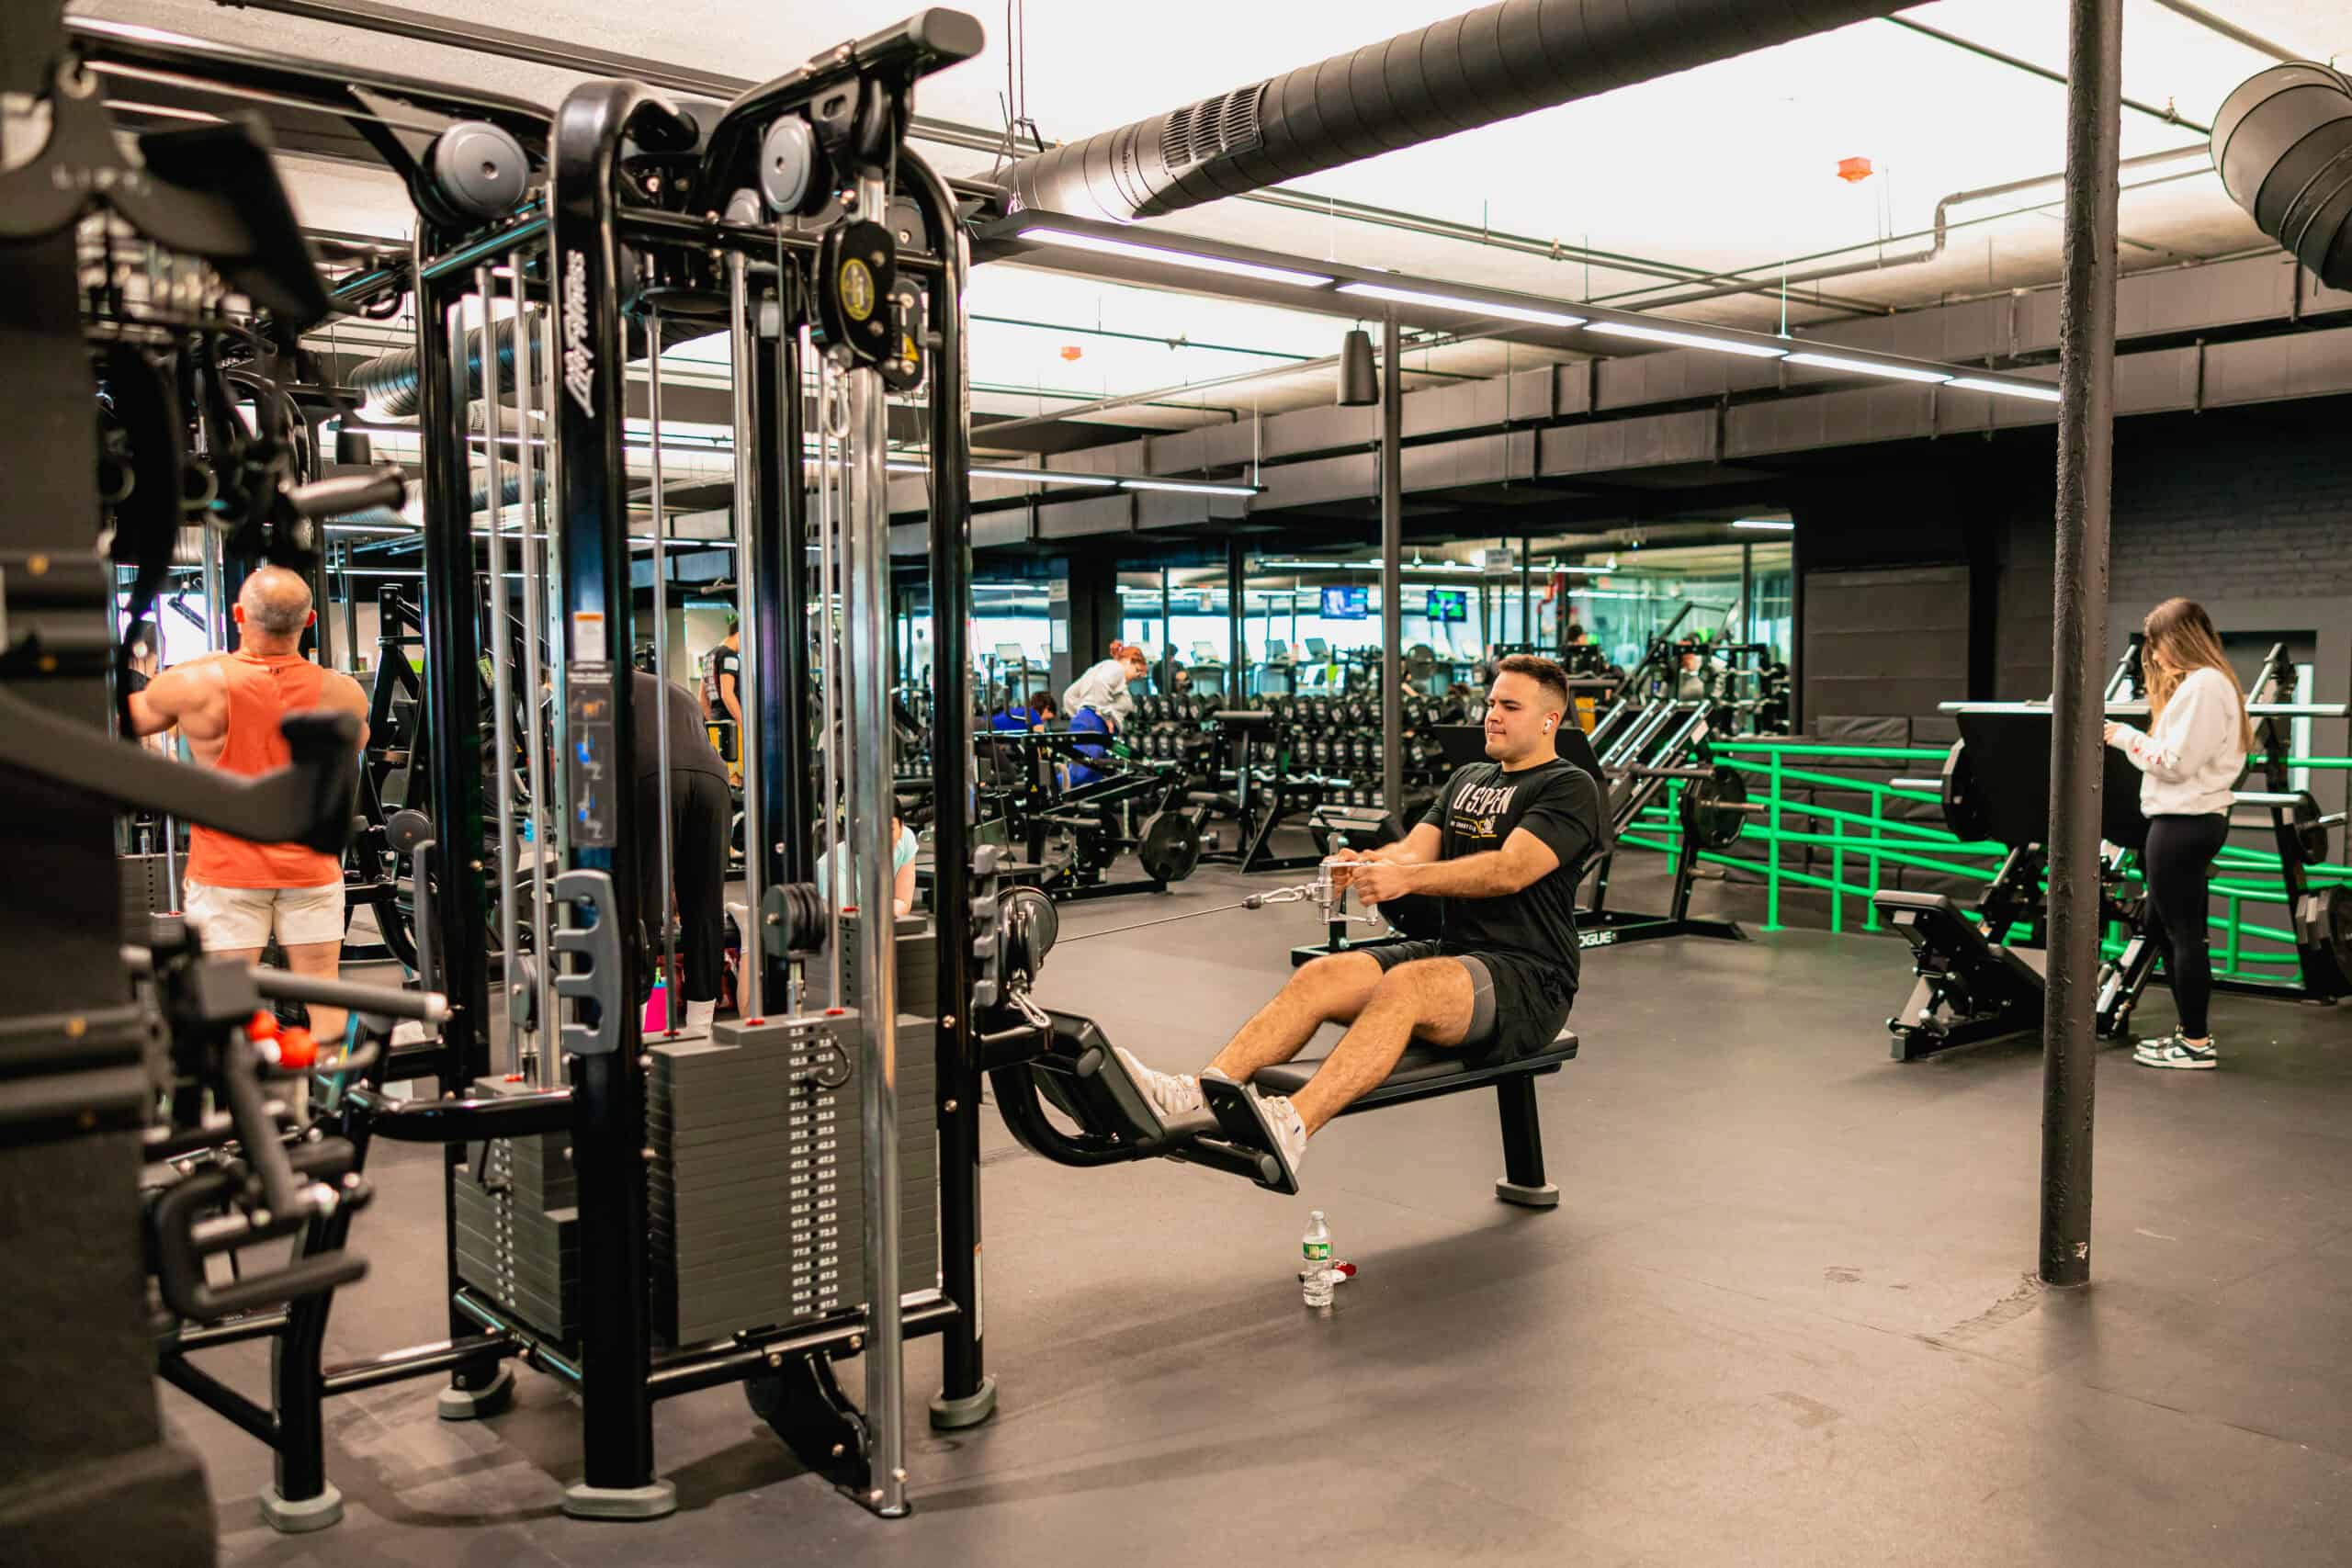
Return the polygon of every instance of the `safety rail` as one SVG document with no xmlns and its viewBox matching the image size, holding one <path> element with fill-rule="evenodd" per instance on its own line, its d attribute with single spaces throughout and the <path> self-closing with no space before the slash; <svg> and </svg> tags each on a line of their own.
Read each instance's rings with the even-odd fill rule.
<svg viewBox="0 0 2352 1568">
<path fill-rule="evenodd" d="M 1783 886 L 1827 892 L 1829 931 L 1846 931 L 1848 898 L 1860 901 L 1864 932 L 1883 929 L 1872 901 L 1888 867 L 1910 867 L 1989 886 L 2008 852 L 2006 844 L 1963 839 L 1939 824 L 1887 817 L 1887 801 L 1934 802 L 1933 792 L 1820 769 L 1839 761 L 1856 764 L 1943 763 L 1947 750 L 1746 738 L 1709 743 L 1710 756 L 1749 777 L 1751 802 L 1764 808 L 1751 818 L 1738 843 L 1758 845 L 1761 852 L 1752 856 L 1701 849 L 1695 859 L 1762 882 L 1766 898 L 1765 931 L 1783 931 L 1781 897 Z M 2283 877 L 2277 853 L 2226 845 L 2217 857 L 2211 889 L 2227 912 L 2211 917 L 2216 977 L 2236 980 L 2279 980 L 2298 966 L 2294 932 L 2247 919 L 2247 906 L 2284 906 Z M 1684 835 L 1677 782 L 1663 801 L 1637 814 L 1638 829 L 1620 834 L 1618 844 L 1676 855 Z M 1868 797 L 1868 811 L 1855 811 L 1792 796 L 1791 788 L 1827 789 Z M 2352 865 L 2322 863 L 2302 867 L 2306 884 L 2314 889 L 2352 883 Z M 1786 863 L 1784 848 L 1829 851 L 1828 874 Z M 2352 757 L 2290 757 L 2290 769 L 2352 771 Z M 2110 927 L 2102 948 L 2112 958 L 2124 945 L 2120 932 Z M 1862 867 L 1866 881 L 1849 880 L 1849 867 Z M 2142 881 L 2136 866 L 2125 872 L 2129 881 Z M 1792 758 L 1816 764 L 1791 766 Z"/>
</svg>

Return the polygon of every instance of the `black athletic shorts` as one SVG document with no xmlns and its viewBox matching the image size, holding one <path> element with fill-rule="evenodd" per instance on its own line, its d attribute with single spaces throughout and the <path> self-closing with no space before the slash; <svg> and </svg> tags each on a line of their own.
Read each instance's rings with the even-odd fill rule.
<svg viewBox="0 0 2352 1568">
<path fill-rule="evenodd" d="M 1379 945 L 1363 950 L 1385 971 L 1415 960 L 1451 957 L 1469 969 L 1476 993 L 1473 1018 L 1462 1049 L 1479 1060 L 1508 1061 L 1547 1051 L 1566 1025 L 1573 1004 L 1573 987 L 1561 988 L 1553 974 L 1523 956 L 1492 952 L 1445 952 L 1440 941 L 1424 941 Z"/>
</svg>

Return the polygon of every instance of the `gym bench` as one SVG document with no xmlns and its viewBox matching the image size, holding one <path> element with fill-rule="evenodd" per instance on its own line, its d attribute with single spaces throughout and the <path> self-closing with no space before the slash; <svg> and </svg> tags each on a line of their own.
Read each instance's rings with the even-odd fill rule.
<svg viewBox="0 0 2352 1568">
<path fill-rule="evenodd" d="M 1165 1157 L 1206 1166 L 1266 1185 L 1274 1181 L 1273 1156 L 1230 1142 L 1207 1110 L 1164 1122 L 1136 1085 L 1097 1023 L 1083 1016 L 1046 1010 L 1050 1026 L 1019 1032 L 1026 1041 L 996 1040 L 1025 1053 L 1018 1059 L 1001 1058 L 990 1073 L 1000 1112 L 1015 1139 L 1036 1154 L 1069 1166 L 1094 1166 L 1148 1157 Z M 1456 1049 L 1409 1046 L 1387 1078 L 1340 1112 L 1350 1115 L 1492 1086 L 1497 1093 L 1506 1172 L 1495 1184 L 1498 1200 L 1530 1208 L 1556 1207 L 1558 1189 L 1546 1180 L 1533 1079 L 1557 1071 L 1579 1054 L 1578 1036 L 1565 1030 L 1544 1052 L 1505 1062 L 1478 1063 Z M 1253 1079 L 1263 1091 L 1289 1095 L 1305 1086 L 1325 1062 L 1312 1056 L 1268 1067 Z M 1045 1117 L 1041 1095 L 1078 1123 L 1077 1133 L 1067 1132 Z"/>
</svg>

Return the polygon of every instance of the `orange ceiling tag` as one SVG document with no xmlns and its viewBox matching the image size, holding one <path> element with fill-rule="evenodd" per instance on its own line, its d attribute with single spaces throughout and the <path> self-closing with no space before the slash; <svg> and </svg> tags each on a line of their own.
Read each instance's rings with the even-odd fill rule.
<svg viewBox="0 0 2352 1568">
<path fill-rule="evenodd" d="M 1874 171 L 1871 161 L 1865 157 L 1849 157 L 1839 160 L 1837 169 L 1838 177 L 1849 183 L 1857 183 L 1871 177 Z"/>
</svg>

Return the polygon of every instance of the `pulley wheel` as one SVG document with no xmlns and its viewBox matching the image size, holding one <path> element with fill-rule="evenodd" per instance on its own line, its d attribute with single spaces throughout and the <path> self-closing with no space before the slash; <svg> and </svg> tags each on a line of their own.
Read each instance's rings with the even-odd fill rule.
<svg viewBox="0 0 2352 1568">
<path fill-rule="evenodd" d="M 1199 827 L 1193 818 L 1180 811 L 1163 810 L 1145 819 L 1138 839 L 1137 857 L 1145 872 L 1154 879 L 1172 883 L 1187 880 L 1196 868 L 1203 850 Z"/>
<path fill-rule="evenodd" d="M 1038 887 L 1016 885 L 999 895 L 999 919 L 1003 936 L 1005 970 L 1024 973 L 1034 979 L 1041 971 L 1043 963 L 1058 939 L 1058 910 L 1049 897 Z"/>
</svg>

